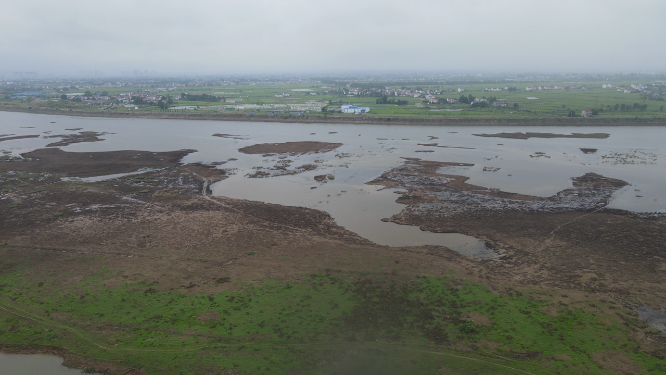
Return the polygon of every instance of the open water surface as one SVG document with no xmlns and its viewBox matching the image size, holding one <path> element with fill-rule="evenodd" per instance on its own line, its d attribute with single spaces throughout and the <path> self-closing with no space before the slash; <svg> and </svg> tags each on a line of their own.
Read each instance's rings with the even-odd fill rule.
<svg viewBox="0 0 666 375">
<path fill-rule="evenodd" d="M 81 370 L 69 368 L 62 366 L 63 359 L 57 356 L 40 354 L 8 354 L 0 353 L 0 374 L 5 375 L 74 375 L 85 374 Z"/>
<path fill-rule="evenodd" d="M 425 232 L 416 227 L 380 221 L 399 212 L 405 207 L 395 202 L 398 197 L 393 190 L 365 184 L 403 162 L 405 157 L 447 162 L 474 163 L 473 167 L 459 169 L 454 173 L 470 177 L 468 183 L 510 192 L 546 197 L 572 186 L 570 179 L 591 172 L 626 181 L 631 184 L 615 194 L 608 207 L 640 212 L 666 212 L 666 127 L 652 127 L 438 126 L 278 123 L 94 118 L 0 112 L 0 135 L 52 135 L 77 133 L 69 129 L 114 133 L 101 136 L 102 142 L 72 144 L 60 148 L 70 152 L 130 150 L 167 151 L 192 148 L 199 151 L 184 157 L 184 162 L 227 162 L 219 167 L 235 173 L 229 178 L 211 186 L 214 195 L 319 209 L 328 212 L 338 224 L 378 244 L 391 246 L 442 245 L 464 254 L 490 258 L 494 255 L 479 239 L 461 234 L 441 234 Z M 248 155 L 238 152 L 239 148 L 259 143 L 295 142 L 293 141 L 316 141 L 342 143 L 340 148 L 324 153 L 281 156 Z M 502 132 L 587 133 L 609 133 L 606 139 L 539 138 L 517 139 L 478 137 L 473 134 Z M 257 170 L 269 171 L 279 160 L 291 160 L 290 170 L 305 164 L 318 164 L 317 170 L 297 174 L 266 178 L 247 178 Z M 16 154 L 43 147 L 55 139 L 40 138 L 0 141 L 0 149 Z M 315 182 L 314 175 L 331 174 L 335 178 L 324 183 Z M 579 148 L 595 148 L 597 153 L 583 153 Z M 213 137 L 215 133 L 232 134 L 233 138 Z M 422 145 L 436 143 L 438 147 Z"/>
</svg>

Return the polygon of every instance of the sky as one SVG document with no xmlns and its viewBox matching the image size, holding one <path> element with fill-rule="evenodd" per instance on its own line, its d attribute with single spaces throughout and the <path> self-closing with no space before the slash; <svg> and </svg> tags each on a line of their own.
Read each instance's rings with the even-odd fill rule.
<svg viewBox="0 0 666 375">
<path fill-rule="evenodd" d="M 666 1 L 662 0 L 378 0 L 346 0 L 326 1 L 304 0 L 203 0 L 185 1 L 163 0 L 122 0 L 106 1 L 74 0 L 0 0 L 0 74 L 34 70 L 40 74 L 77 74 L 80 70 L 99 71 L 115 76 L 124 70 L 154 70 L 160 74 L 275 74 L 357 70 L 504 72 L 576 72 L 597 73 L 666 72 L 666 45 L 663 19 L 666 15 Z"/>
</svg>

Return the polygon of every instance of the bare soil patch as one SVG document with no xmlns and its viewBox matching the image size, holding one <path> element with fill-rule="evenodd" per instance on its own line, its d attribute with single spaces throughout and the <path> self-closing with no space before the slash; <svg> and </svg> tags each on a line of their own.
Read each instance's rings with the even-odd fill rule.
<svg viewBox="0 0 666 375">
<path fill-rule="evenodd" d="M 592 354 L 593 359 L 604 368 L 614 373 L 622 375 L 637 375 L 642 373 L 640 366 L 632 360 L 625 354 L 621 352 L 607 351 L 609 352 L 603 352 Z"/>
<path fill-rule="evenodd" d="M 221 315 L 216 311 L 209 311 L 205 313 L 198 316 L 198 320 L 201 322 L 210 322 L 219 321 L 221 317 Z"/>
</svg>

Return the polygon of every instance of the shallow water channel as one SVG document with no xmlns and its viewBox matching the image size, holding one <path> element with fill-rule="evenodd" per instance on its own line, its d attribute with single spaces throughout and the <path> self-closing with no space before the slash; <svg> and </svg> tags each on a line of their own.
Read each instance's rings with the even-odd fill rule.
<svg viewBox="0 0 666 375">
<path fill-rule="evenodd" d="M 112 133 L 101 136 L 105 141 L 73 144 L 61 148 L 69 152 L 130 150 L 167 151 L 182 149 L 199 150 L 183 158 L 185 162 L 227 162 L 218 167 L 228 169 L 232 176 L 211 186 L 214 195 L 318 209 L 329 213 L 338 224 L 378 244 L 392 246 L 443 245 L 463 254 L 481 257 L 493 257 L 495 253 L 476 238 L 456 233 L 433 233 L 422 231 L 417 227 L 393 224 L 380 220 L 399 213 L 405 206 L 396 203 L 396 191 L 366 184 L 391 168 L 399 166 L 407 157 L 446 162 L 474 163 L 473 167 L 462 169 L 455 173 L 469 177 L 468 183 L 518 193 L 546 197 L 572 186 L 570 179 L 591 172 L 627 181 L 631 184 L 615 194 L 608 207 L 643 212 L 666 212 L 666 148 L 666 129 L 662 127 L 534 127 L 526 126 L 482 127 L 280 123 L 90 118 L 0 112 L 0 135 L 52 135 L 77 133 L 69 129 Z M 341 147 L 330 152 L 299 155 L 250 155 L 237 152 L 240 148 L 260 143 L 294 142 L 313 141 L 342 143 Z M 608 139 L 548 138 L 512 139 L 474 136 L 478 133 L 496 133 L 537 132 L 562 134 L 581 133 L 609 133 Z M 0 141 L 0 149 L 15 155 L 45 146 L 54 139 L 39 138 Z M 263 178 L 247 177 L 259 170 L 268 171 L 279 162 L 288 162 L 293 170 L 304 164 L 316 164 L 318 169 L 297 174 Z M 333 175 L 324 183 L 313 180 L 316 175 Z M 581 149 L 598 149 L 593 153 L 584 153 Z M 216 133 L 231 135 L 227 137 L 214 137 Z"/>
</svg>

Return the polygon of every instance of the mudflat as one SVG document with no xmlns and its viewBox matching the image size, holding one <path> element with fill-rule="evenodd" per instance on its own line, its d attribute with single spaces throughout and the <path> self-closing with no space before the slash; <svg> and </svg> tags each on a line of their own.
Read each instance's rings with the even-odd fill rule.
<svg viewBox="0 0 666 375">
<path fill-rule="evenodd" d="M 301 142 L 267 143 L 254 145 L 241 148 L 238 151 L 247 154 L 258 154 L 281 153 L 292 154 L 321 153 L 331 151 L 341 146 L 341 143 L 334 143 L 311 141 L 303 141 Z"/>
</svg>

